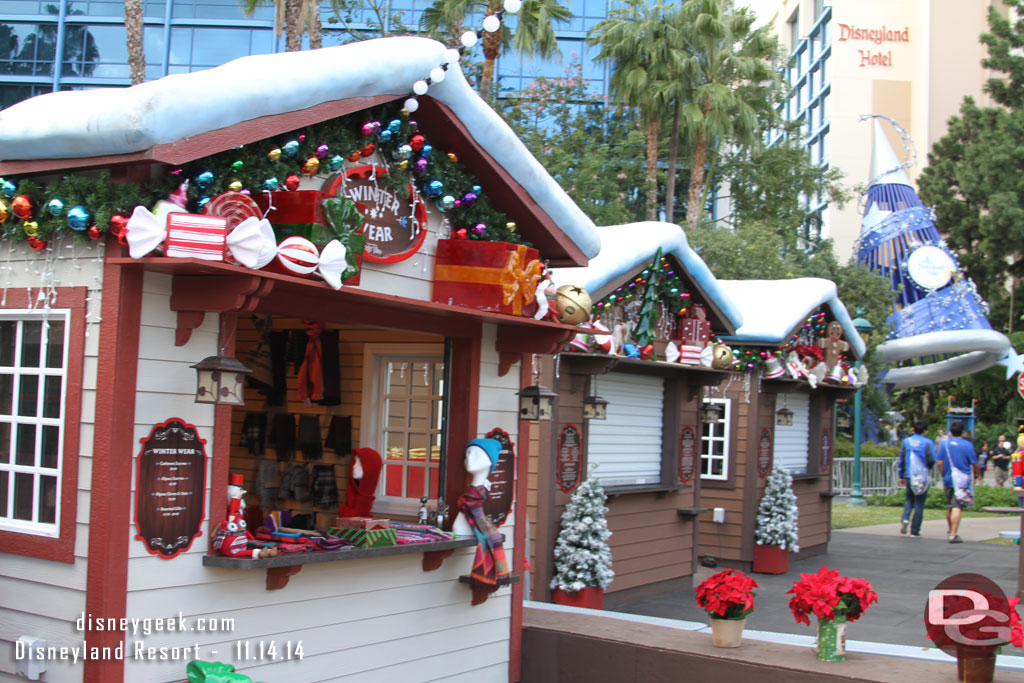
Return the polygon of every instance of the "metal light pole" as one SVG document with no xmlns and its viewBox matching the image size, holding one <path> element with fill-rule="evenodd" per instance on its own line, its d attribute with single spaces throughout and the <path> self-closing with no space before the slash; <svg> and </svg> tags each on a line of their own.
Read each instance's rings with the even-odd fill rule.
<svg viewBox="0 0 1024 683">
<path fill-rule="evenodd" d="M 861 489 L 861 454 L 862 432 L 862 388 L 858 388 L 855 395 L 854 402 L 854 455 L 853 480 L 848 505 L 853 506 L 865 506 L 866 502 Z M 851 322 L 864 341 L 866 347 L 872 331 L 873 327 L 869 321 L 862 317 L 864 313 L 863 309 L 856 309 L 857 317 Z M 859 367 L 863 361 L 857 360 L 854 367 Z"/>
</svg>

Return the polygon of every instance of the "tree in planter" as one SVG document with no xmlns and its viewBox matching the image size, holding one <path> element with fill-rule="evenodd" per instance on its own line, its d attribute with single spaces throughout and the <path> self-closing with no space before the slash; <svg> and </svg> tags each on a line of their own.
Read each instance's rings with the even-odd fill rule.
<svg viewBox="0 0 1024 683">
<path fill-rule="evenodd" d="M 757 546 L 773 546 L 785 551 L 799 551 L 798 538 L 798 513 L 797 500 L 792 488 L 792 476 L 781 467 L 775 466 L 767 479 L 766 488 L 760 504 L 756 521 L 755 538 Z M 754 571 L 761 571 L 756 565 L 756 554 Z"/>
<path fill-rule="evenodd" d="M 589 587 L 606 588 L 614 577 L 611 552 L 607 542 L 611 535 L 606 522 L 605 492 L 592 473 L 575 491 L 562 516 L 561 529 L 554 548 L 554 576 L 551 583 L 551 589 L 569 594 L 578 593 Z"/>
</svg>

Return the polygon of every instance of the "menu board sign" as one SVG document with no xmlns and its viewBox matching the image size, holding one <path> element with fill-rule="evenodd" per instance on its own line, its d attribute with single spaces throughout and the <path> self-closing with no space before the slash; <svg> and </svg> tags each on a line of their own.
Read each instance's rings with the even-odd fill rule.
<svg viewBox="0 0 1024 683">
<path fill-rule="evenodd" d="M 499 428 L 495 428 L 486 434 L 485 438 L 494 439 L 500 442 L 502 446 L 495 469 L 487 478 L 491 483 L 491 488 L 483 505 L 484 513 L 496 527 L 501 526 L 506 520 L 511 509 L 514 497 L 515 481 L 515 460 L 514 445 L 508 434 Z"/>
<path fill-rule="evenodd" d="M 153 427 L 149 436 L 141 440 L 142 445 L 136 464 L 135 522 L 137 530 L 135 538 L 143 542 L 147 551 L 164 559 L 170 559 L 189 548 L 196 537 L 200 535 L 205 509 L 205 478 L 207 458 L 204 447 L 205 441 L 199 437 L 195 427 L 178 418 L 172 418 Z"/>
<path fill-rule="evenodd" d="M 694 429 L 690 426 L 686 426 L 681 430 L 679 453 L 679 478 L 680 482 L 685 483 L 689 482 L 694 476 L 696 463 L 696 437 Z"/>
<path fill-rule="evenodd" d="M 581 467 L 581 444 L 579 432 L 575 426 L 569 424 L 562 429 L 558 441 L 557 464 L 557 471 L 556 475 L 558 484 L 562 491 L 570 493 L 574 490 L 580 481 Z"/>
<path fill-rule="evenodd" d="M 762 428 L 758 444 L 757 457 L 757 471 L 760 478 L 766 478 L 771 469 L 773 460 L 773 454 L 772 435 L 770 429 L 766 428 Z"/>
</svg>

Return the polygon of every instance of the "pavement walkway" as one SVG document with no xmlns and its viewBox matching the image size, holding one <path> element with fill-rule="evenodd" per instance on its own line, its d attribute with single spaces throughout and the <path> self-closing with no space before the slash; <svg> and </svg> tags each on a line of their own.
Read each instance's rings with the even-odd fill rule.
<svg viewBox="0 0 1024 683">
<path fill-rule="evenodd" d="M 1020 518 L 1014 516 L 963 519 L 960 528 L 961 544 L 948 544 L 945 520 L 924 522 L 921 538 L 900 535 L 898 525 L 891 524 L 833 531 L 827 554 L 810 557 L 792 556 L 788 573 L 781 575 L 754 574 L 758 585 L 755 610 L 748 618 L 746 628 L 778 633 L 814 635 L 814 628 L 796 624 L 788 607 L 788 591 L 802 573 L 815 573 L 823 566 L 838 570 L 844 575 L 868 579 L 881 599 L 848 628 L 848 639 L 931 648 L 930 641 L 925 637 L 924 612 L 928 592 L 942 580 L 956 573 L 979 573 L 994 581 L 1009 596 L 1016 595 L 1019 548 L 1015 545 L 986 544 L 980 541 L 997 538 L 1002 530 L 1020 530 Z M 651 616 L 692 621 L 706 621 L 706 613 L 696 605 L 693 591 L 673 592 L 622 606 L 615 611 Z M 694 579 L 694 584 L 718 570 L 701 567 Z M 1007 654 L 1020 654 L 1011 648 Z"/>
</svg>

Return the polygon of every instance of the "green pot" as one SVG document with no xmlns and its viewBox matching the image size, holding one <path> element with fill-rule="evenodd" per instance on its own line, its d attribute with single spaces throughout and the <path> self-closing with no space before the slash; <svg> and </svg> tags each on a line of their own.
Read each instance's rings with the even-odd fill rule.
<svg viewBox="0 0 1024 683">
<path fill-rule="evenodd" d="M 817 659 L 821 661 L 845 661 L 846 657 L 845 645 L 846 641 L 846 616 L 842 615 L 830 620 L 819 619 L 818 626 Z"/>
</svg>

